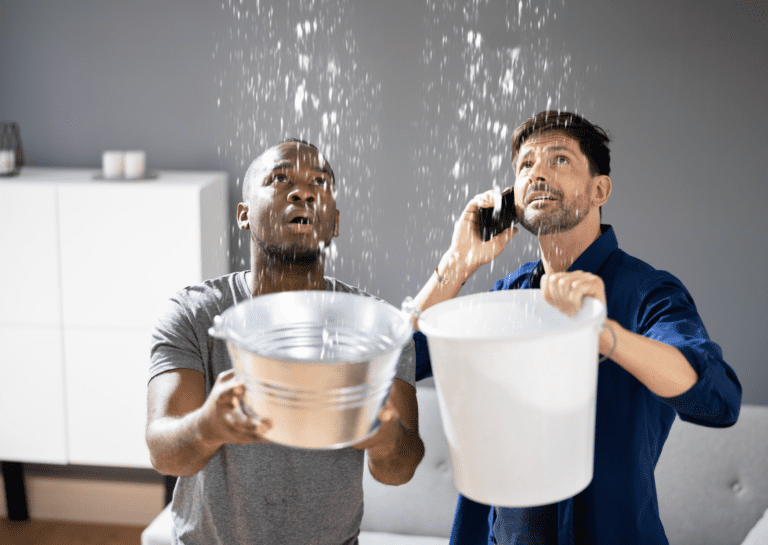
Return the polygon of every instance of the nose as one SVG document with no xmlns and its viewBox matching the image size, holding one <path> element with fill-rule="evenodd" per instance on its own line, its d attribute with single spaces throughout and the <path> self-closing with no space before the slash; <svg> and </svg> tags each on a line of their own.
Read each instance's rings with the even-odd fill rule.
<svg viewBox="0 0 768 545">
<path fill-rule="evenodd" d="M 529 171 L 529 176 L 531 180 L 537 182 L 546 180 L 546 166 L 544 161 L 540 159 L 536 159 L 533 165 Z"/>
<path fill-rule="evenodd" d="M 288 193 L 288 200 L 291 202 L 304 202 L 311 203 L 315 202 L 315 196 L 313 191 L 308 184 L 300 183 L 296 183 Z"/>
</svg>

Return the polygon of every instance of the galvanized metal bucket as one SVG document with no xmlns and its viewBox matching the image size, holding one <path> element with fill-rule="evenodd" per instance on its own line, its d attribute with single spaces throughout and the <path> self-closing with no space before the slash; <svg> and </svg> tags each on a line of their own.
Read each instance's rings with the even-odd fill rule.
<svg viewBox="0 0 768 545">
<path fill-rule="evenodd" d="M 268 440 L 288 446 L 315 449 L 339 449 L 359 442 L 376 433 L 379 425 L 378 414 L 389 393 L 402 349 L 412 336 L 409 315 L 378 299 L 354 294 L 324 291 L 293 291 L 259 296 L 232 307 L 216 318 L 209 334 L 225 341 L 239 380 L 247 387 L 242 406 L 247 412 L 271 419 L 273 426 L 264 436 Z"/>
</svg>

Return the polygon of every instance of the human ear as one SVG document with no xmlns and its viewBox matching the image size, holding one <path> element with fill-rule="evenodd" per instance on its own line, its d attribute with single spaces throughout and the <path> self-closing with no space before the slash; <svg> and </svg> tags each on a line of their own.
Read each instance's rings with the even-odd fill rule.
<svg viewBox="0 0 768 545">
<path fill-rule="evenodd" d="M 339 221 L 340 215 L 339 210 L 336 210 L 335 218 L 334 233 L 333 237 L 339 237 Z"/>
<path fill-rule="evenodd" d="M 248 211 L 249 213 L 248 203 L 242 202 L 237 205 L 237 222 L 240 230 L 249 230 L 249 224 Z"/>
<path fill-rule="evenodd" d="M 594 182 L 592 194 L 592 206 L 597 207 L 602 206 L 608 199 L 611 193 L 612 187 L 611 179 L 606 175 L 599 175 L 594 178 Z"/>
</svg>

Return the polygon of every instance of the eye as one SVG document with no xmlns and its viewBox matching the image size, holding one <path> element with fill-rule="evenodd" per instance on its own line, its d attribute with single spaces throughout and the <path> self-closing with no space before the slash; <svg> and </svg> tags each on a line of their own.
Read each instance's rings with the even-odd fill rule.
<svg viewBox="0 0 768 545">
<path fill-rule="evenodd" d="M 520 163 L 519 170 L 523 170 L 525 168 L 529 168 L 533 165 L 532 161 L 528 160 L 525 160 Z"/>
<path fill-rule="evenodd" d="M 555 164 L 567 164 L 569 163 L 569 159 L 565 156 L 561 155 L 559 155 L 555 157 Z"/>
<path fill-rule="evenodd" d="M 270 179 L 270 183 L 283 183 L 288 182 L 288 179 L 286 175 L 281 173 L 278 173 L 273 175 Z"/>
<path fill-rule="evenodd" d="M 322 177 L 318 177 L 313 180 L 313 184 L 322 187 L 327 188 L 329 185 L 328 181 L 324 178 Z"/>
</svg>

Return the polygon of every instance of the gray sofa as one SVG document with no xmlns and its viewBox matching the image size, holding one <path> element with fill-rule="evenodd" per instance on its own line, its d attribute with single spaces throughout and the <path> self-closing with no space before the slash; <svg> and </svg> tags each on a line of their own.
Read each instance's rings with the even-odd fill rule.
<svg viewBox="0 0 768 545">
<path fill-rule="evenodd" d="M 661 516 L 671 545 L 768 545 L 768 492 L 768 406 L 743 406 L 738 424 L 728 429 L 710 429 L 676 420 L 656 470 L 656 477 Z M 449 458 L 434 388 L 420 386 L 418 390 L 420 432 L 426 447 L 425 457 L 411 482 L 397 488 L 377 483 L 366 470 L 364 479 L 365 510 L 359 545 L 444 545 L 448 543 L 457 494 L 452 478 Z M 170 515 L 167 507 L 142 534 L 142 545 L 170 545 Z"/>
</svg>

